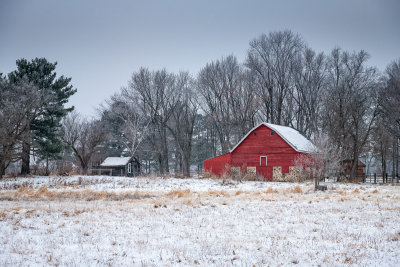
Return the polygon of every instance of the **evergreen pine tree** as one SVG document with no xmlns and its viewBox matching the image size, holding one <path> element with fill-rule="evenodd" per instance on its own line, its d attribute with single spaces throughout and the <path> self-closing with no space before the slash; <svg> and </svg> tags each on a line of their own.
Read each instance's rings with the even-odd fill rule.
<svg viewBox="0 0 400 267">
<path fill-rule="evenodd" d="M 38 146 L 38 151 L 41 157 L 45 159 L 54 159 L 61 153 L 64 147 L 61 137 L 61 121 L 73 108 L 65 108 L 64 106 L 68 101 L 69 97 L 73 95 L 76 91 L 70 83 L 71 79 L 63 76 L 57 77 L 55 70 L 57 62 L 52 63 L 43 58 L 35 58 L 29 62 L 25 59 L 16 60 L 17 69 L 7 75 L 11 83 L 17 83 L 24 79 L 36 86 L 48 96 L 50 100 L 46 103 L 42 113 L 30 122 L 30 131 L 23 144 L 21 174 L 29 174 L 30 156 L 32 142 Z"/>
</svg>

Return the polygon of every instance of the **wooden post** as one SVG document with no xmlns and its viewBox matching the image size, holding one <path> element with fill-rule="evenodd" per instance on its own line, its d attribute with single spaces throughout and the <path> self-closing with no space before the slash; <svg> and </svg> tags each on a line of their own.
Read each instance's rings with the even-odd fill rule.
<svg viewBox="0 0 400 267">
<path fill-rule="evenodd" d="M 374 181 L 375 185 L 377 181 L 376 174 L 377 173 L 374 173 Z"/>
</svg>

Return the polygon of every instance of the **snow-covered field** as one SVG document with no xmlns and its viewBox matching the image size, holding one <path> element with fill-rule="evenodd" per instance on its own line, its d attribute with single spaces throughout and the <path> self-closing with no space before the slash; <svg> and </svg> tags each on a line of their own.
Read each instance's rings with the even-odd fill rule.
<svg viewBox="0 0 400 267">
<path fill-rule="evenodd" d="M 87 177 L 45 177 L 6 179 L 0 180 L 0 266 L 41 265 L 86 266 L 122 265 L 135 266 L 171 266 L 175 265 L 230 266 L 275 266 L 282 265 L 333 266 L 350 265 L 373 266 L 398 266 L 400 261 L 400 186 L 390 186 L 341 184 L 329 184 L 327 192 L 314 193 L 310 184 L 251 182 L 221 184 L 220 180 L 202 179 Z"/>
</svg>

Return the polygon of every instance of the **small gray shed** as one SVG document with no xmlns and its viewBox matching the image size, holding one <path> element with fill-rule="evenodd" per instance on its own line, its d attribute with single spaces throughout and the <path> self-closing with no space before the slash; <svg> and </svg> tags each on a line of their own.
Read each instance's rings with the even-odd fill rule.
<svg viewBox="0 0 400 267">
<path fill-rule="evenodd" d="M 134 157 L 107 157 L 100 165 L 101 171 L 102 169 L 101 174 L 109 174 L 113 176 L 135 176 L 139 174 L 140 174 L 140 164 L 138 160 Z"/>
</svg>

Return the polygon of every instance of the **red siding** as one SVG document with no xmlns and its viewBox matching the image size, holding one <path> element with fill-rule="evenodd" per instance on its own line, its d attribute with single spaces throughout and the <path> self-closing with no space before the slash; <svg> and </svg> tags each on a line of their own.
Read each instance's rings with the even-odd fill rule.
<svg viewBox="0 0 400 267">
<path fill-rule="evenodd" d="M 209 159 L 204 161 L 204 170 L 211 173 L 220 176 L 222 176 L 227 170 L 229 174 L 231 162 L 231 155 L 232 154 L 228 153 L 220 156 Z"/>
<path fill-rule="evenodd" d="M 273 167 L 278 166 L 282 167 L 282 173 L 289 173 L 289 166 L 294 166 L 294 161 L 298 155 L 303 154 L 293 149 L 285 140 L 276 133 L 271 136 L 271 129 L 264 125 L 261 126 L 252 131 L 242 143 L 231 153 L 207 160 L 204 163 L 205 170 L 213 173 L 217 175 L 221 175 L 222 171 L 226 164 L 233 166 L 241 167 L 245 166 L 250 167 L 256 167 L 257 172 L 268 180 L 272 180 L 272 173 Z M 265 166 L 265 159 L 260 166 L 260 156 L 267 156 L 267 166 Z M 253 135 L 255 131 L 257 135 Z"/>
<path fill-rule="evenodd" d="M 294 166 L 294 160 L 300 153 L 295 150 L 281 137 L 276 132 L 271 136 L 271 129 L 264 125 L 261 126 L 252 131 L 242 143 L 231 153 L 232 155 L 231 166 L 242 166 L 244 162 L 249 166 L 256 166 L 257 172 L 267 179 L 272 181 L 272 171 L 274 166 L 278 166 L 282 167 L 282 173 L 289 173 L 289 166 Z M 260 156 L 267 156 L 267 166 L 260 166 Z"/>
</svg>

